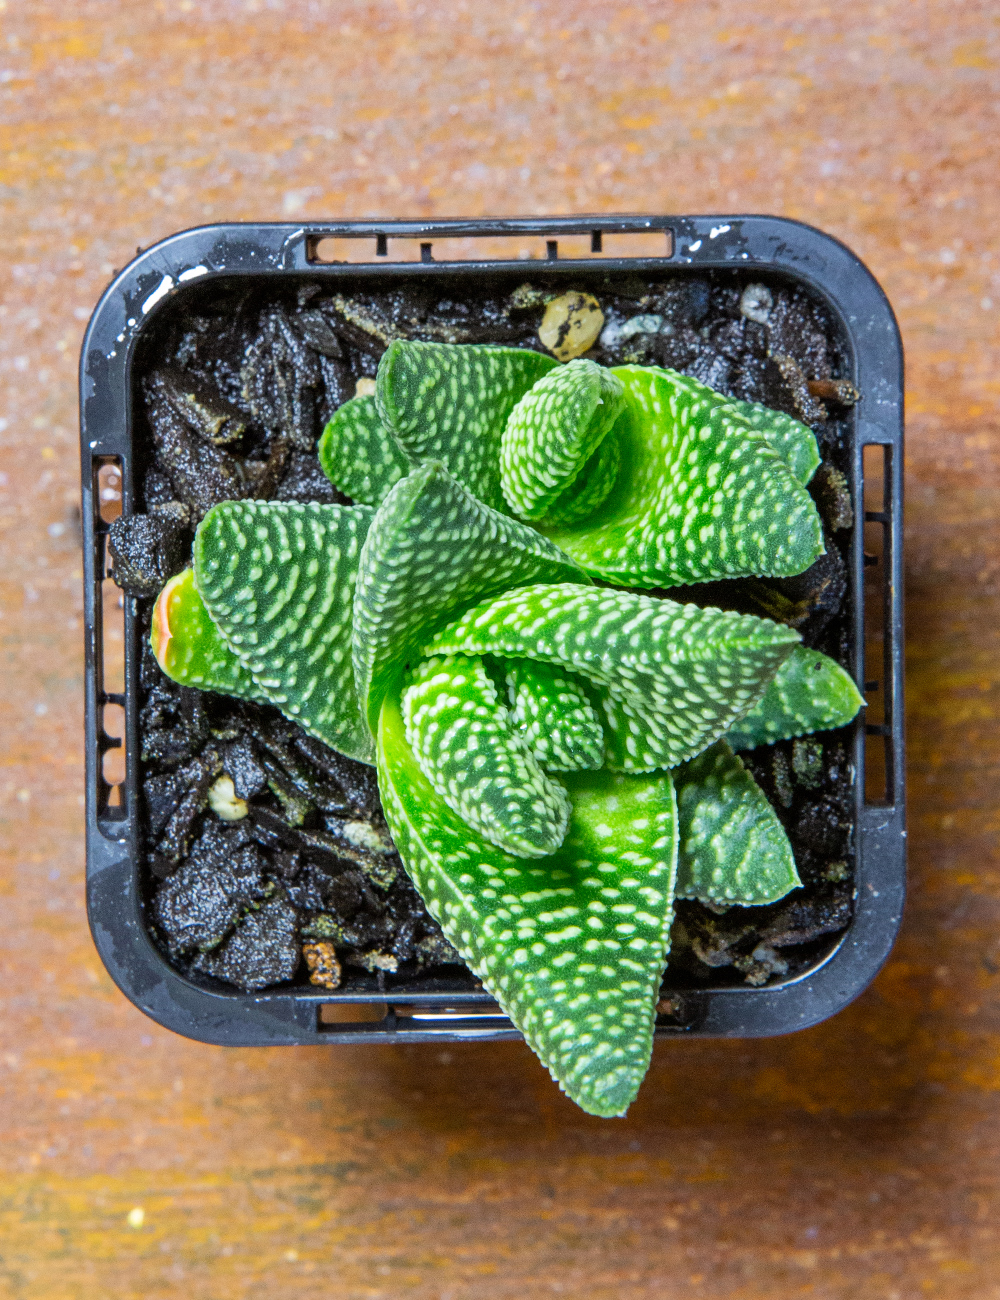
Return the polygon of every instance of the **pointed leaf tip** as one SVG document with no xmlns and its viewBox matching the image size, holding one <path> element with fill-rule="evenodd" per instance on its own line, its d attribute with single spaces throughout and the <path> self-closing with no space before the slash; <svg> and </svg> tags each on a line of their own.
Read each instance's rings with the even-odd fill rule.
<svg viewBox="0 0 1000 1300">
<path fill-rule="evenodd" d="M 725 403 L 753 429 L 761 433 L 776 452 L 782 457 L 797 480 L 804 486 L 810 481 L 820 463 L 820 457 L 816 438 L 811 429 L 791 416 L 758 403 L 722 398 Z"/>
<path fill-rule="evenodd" d="M 726 739 L 734 749 L 749 749 L 780 740 L 847 725 L 866 704 L 853 679 L 835 660 L 819 652 L 798 645 L 781 666 L 761 699 L 727 732 Z"/>
<path fill-rule="evenodd" d="M 262 702 L 268 698 L 227 644 L 213 622 L 195 583 L 194 569 L 188 568 L 169 580 L 161 591 L 153 610 L 150 640 L 156 659 L 165 675 L 182 685 Z"/>
<path fill-rule="evenodd" d="M 776 901 L 801 884 L 790 843 L 778 816 L 749 771 L 723 740 L 674 771 L 678 802 L 679 836 L 678 897 L 726 904 L 765 905 Z"/>
</svg>

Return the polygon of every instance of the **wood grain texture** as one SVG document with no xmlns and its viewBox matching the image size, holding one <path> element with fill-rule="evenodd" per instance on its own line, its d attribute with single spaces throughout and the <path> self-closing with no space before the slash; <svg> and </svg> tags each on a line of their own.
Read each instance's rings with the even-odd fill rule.
<svg viewBox="0 0 1000 1300">
<path fill-rule="evenodd" d="M 1000 737 L 1000 439 L 997 328 L 1000 305 L 995 163 L 1000 17 L 986 0 L 838 6 L 803 0 L 638 3 L 457 0 L 82 0 L 76 5 L 0 0 L 0 239 L 0 607 L 2 732 L 0 914 L 0 1299 L 5 1300 L 320 1300 L 527 1300 L 559 1294 L 596 1300 L 812 1298 L 816 1300 L 990 1300 L 1000 1296 Z M 523 1045 L 230 1051 L 185 1042 L 148 1022 L 109 985 L 87 935 L 83 906 L 80 566 L 76 542 L 75 361 L 84 323 L 105 282 L 138 246 L 204 220 L 625 210 L 774 212 L 816 223 L 846 240 L 875 270 L 899 313 L 909 359 L 908 596 L 912 894 L 902 938 L 875 987 L 835 1020 L 786 1040 L 661 1043 L 639 1100 L 625 1121 L 592 1121 L 563 1100 Z"/>
</svg>

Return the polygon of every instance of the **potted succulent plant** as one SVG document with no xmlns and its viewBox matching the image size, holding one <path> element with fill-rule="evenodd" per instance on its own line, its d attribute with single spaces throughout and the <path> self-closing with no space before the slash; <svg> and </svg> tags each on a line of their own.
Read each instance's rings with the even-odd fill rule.
<svg viewBox="0 0 1000 1300">
<path fill-rule="evenodd" d="M 755 377 L 713 386 L 675 367 L 693 345 L 670 316 L 670 282 L 650 310 L 608 322 L 596 296 L 521 285 L 504 308 L 541 314 L 537 343 L 525 349 L 508 335 L 483 344 L 435 314 L 395 322 L 336 294 L 331 315 L 313 286 L 299 284 L 295 313 L 272 310 L 257 341 L 244 347 L 238 397 L 217 362 L 211 392 L 193 358 L 208 327 L 192 316 L 168 366 L 148 371 L 144 387 L 158 458 L 143 487 L 146 513 L 127 511 L 110 538 L 119 581 L 150 604 L 151 682 L 164 673 L 196 714 L 201 692 L 246 703 L 202 726 L 201 748 L 146 779 L 144 822 L 156 886 L 146 925 L 171 957 L 188 954 L 190 973 L 256 990 L 292 976 L 301 947 L 316 986 L 331 988 L 344 928 L 324 903 L 306 932 L 289 900 L 317 887 L 255 791 L 297 828 L 299 850 L 330 853 L 384 890 L 395 888 L 399 863 L 432 917 L 420 942 L 430 959 L 463 959 L 573 1099 L 597 1115 L 623 1114 L 649 1062 L 677 898 L 696 900 L 712 913 L 771 906 L 802 884 L 777 804 L 785 803 L 775 751 L 773 803 L 738 754 L 851 723 L 863 702 L 850 673 L 799 633 L 830 587 L 830 531 L 807 488 L 822 458 L 811 427 L 818 391 L 847 409 L 857 396 L 848 380 L 828 373 L 810 381 L 792 357 L 764 349 L 748 325 L 775 304 L 768 286 L 744 279 L 734 291 Z M 302 769 L 302 755 L 373 800 L 372 767 L 384 817 L 352 815 Z M 279 711 L 292 725 L 285 749 L 246 740 L 258 707 Z M 337 328 L 369 337 L 350 398 Z M 823 765 L 822 748 L 795 741 L 795 775 L 806 787 Z M 319 480 L 309 456 L 323 410 L 309 409 L 310 389 L 327 394 Z M 834 466 L 814 495 L 843 513 L 845 483 Z M 751 959 L 770 976 L 782 972 L 764 931 Z M 819 598 L 785 583 L 820 566 Z M 382 985 L 396 958 L 371 951 L 369 969 Z M 757 612 L 715 603 L 730 583 Z M 740 396 L 778 391 L 797 414 Z M 265 411 L 274 435 L 254 447 L 252 421 Z M 188 1001 L 206 990 L 169 983 L 169 996 Z M 270 876 L 260 870 L 260 844 L 276 854 Z"/>
</svg>

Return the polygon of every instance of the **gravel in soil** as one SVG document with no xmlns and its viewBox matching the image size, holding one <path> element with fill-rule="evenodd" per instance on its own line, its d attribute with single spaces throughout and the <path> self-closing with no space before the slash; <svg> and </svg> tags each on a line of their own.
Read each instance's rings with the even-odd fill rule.
<svg viewBox="0 0 1000 1300">
<path fill-rule="evenodd" d="M 144 511 L 115 523 L 109 540 L 115 579 L 137 600 L 143 621 L 140 734 L 146 832 L 145 909 L 150 932 L 168 960 L 190 977 L 255 990 L 291 982 L 344 990 L 430 985 L 461 991 L 479 987 L 424 907 L 395 852 L 382 814 L 374 770 L 335 753 L 271 709 L 177 686 L 162 675 L 147 644 L 152 601 L 165 580 L 189 562 L 194 527 L 213 503 L 234 498 L 345 502 L 319 469 L 314 445 L 332 411 L 372 379 L 384 348 L 395 338 L 496 343 L 544 350 L 538 331 L 567 286 L 540 273 L 529 283 L 497 282 L 495 295 L 483 297 L 480 282 L 455 280 L 446 299 L 430 281 L 383 292 L 336 292 L 311 281 L 291 290 L 204 286 L 156 324 L 137 356 L 137 445 L 147 466 L 140 488 Z M 660 594 L 774 618 L 798 628 L 807 644 L 848 663 L 847 571 L 843 555 L 852 525 L 842 418 L 857 394 L 841 376 L 844 361 L 823 308 L 799 290 L 722 274 L 614 278 L 583 272 L 572 292 L 597 298 L 605 323 L 586 356 L 602 364 L 669 365 L 737 398 L 764 402 L 811 425 L 824 459 L 810 487 L 825 524 L 827 554 L 798 578 L 710 583 Z M 853 871 L 853 779 L 846 734 L 827 733 L 742 754 L 788 829 L 804 887 L 771 907 L 726 909 L 680 901 L 664 989 L 740 983 L 762 985 L 809 968 L 850 921 Z"/>
</svg>

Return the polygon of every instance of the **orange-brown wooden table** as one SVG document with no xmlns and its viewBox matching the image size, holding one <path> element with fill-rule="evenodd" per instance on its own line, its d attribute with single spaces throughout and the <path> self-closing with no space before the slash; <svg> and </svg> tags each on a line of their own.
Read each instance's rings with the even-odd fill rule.
<svg viewBox="0 0 1000 1300">
<path fill-rule="evenodd" d="M 1000 13 L 985 0 L 843 6 L 813 0 L 652 2 L 489 0 L 0 0 L 0 296 L 0 609 L 3 770 L 0 774 L 0 1297 L 4 1300 L 326 1300 L 479 1300 L 814 1297 L 824 1300 L 989 1300 L 1000 1295 L 1000 735 L 1000 421 L 1000 253 L 996 217 Z M 912 892 L 902 939 L 875 986 L 837 1019 L 794 1037 L 762 1042 L 663 1043 L 639 1100 L 625 1121 L 591 1120 L 566 1103 L 522 1045 L 325 1050 L 226 1050 L 185 1042 L 147 1021 L 109 984 L 89 940 L 83 909 L 80 563 L 77 546 L 76 360 L 84 321 L 113 268 L 165 233 L 207 220 L 597 211 L 770 211 L 812 221 L 845 239 L 879 275 L 899 313 L 908 354 L 908 602 Z"/>
</svg>

